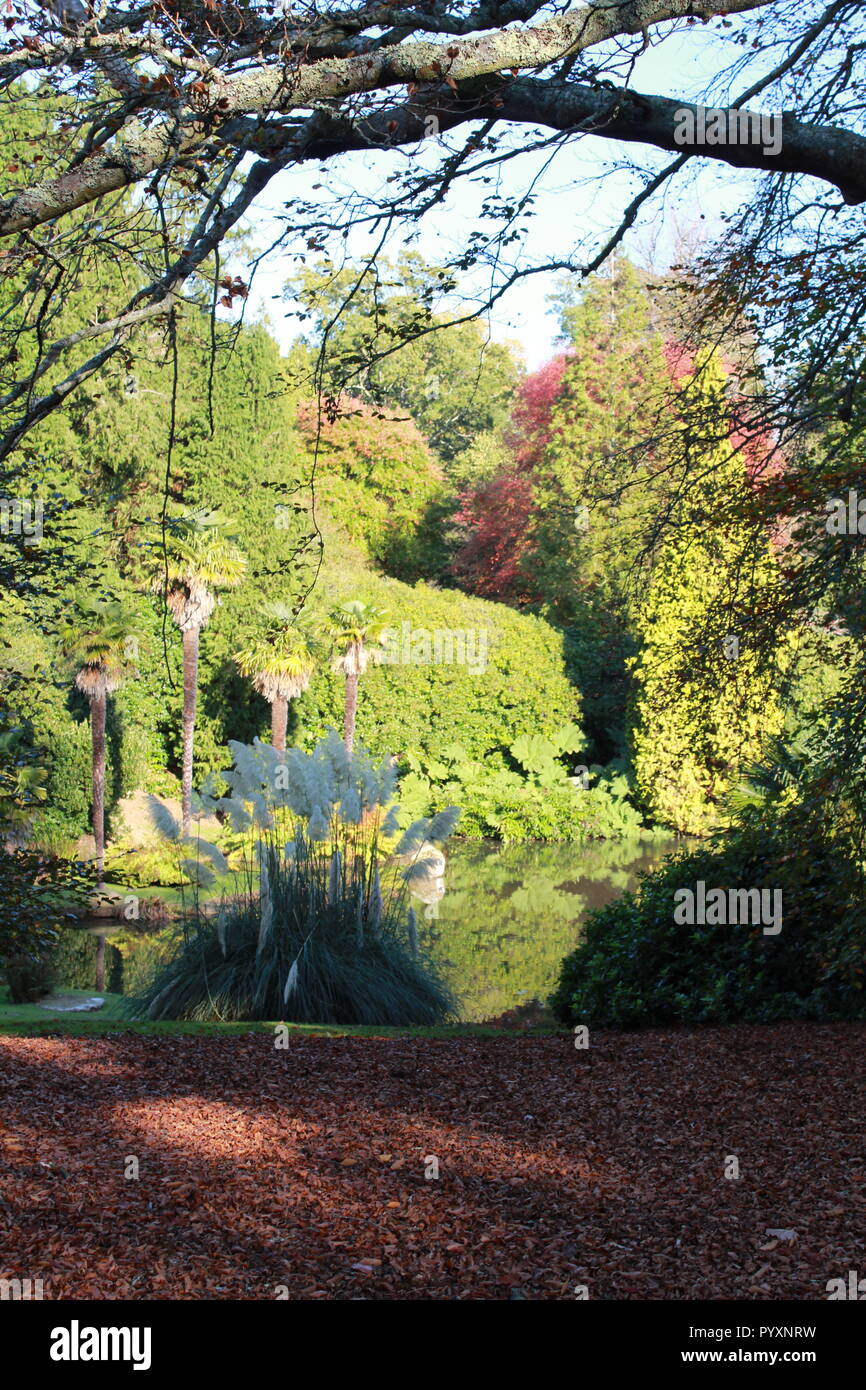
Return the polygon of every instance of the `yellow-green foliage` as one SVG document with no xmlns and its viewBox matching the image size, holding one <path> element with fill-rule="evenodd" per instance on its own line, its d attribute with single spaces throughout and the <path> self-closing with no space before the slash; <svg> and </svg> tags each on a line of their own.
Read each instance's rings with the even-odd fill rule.
<svg viewBox="0 0 866 1390">
<path fill-rule="evenodd" d="M 562 635 L 543 620 L 494 603 L 419 583 L 413 586 L 365 571 L 337 569 L 326 574 L 315 602 L 325 607 L 329 598 L 360 597 L 385 610 L 395 633 L 394 662 L 370 666 L 360 682 L 357 729 L 360 742 L 374 754 L 438 756 L 445 746 L 459 741 L 471 758 L 504 751 L 522 734 L 550 734 L 580 717 L 579 695 L 565 675 Z M 324 663 L 306 692 L 293 705 L 290 716 L 297 740 L 307 746 L 320 737 L 327 725 L 342 727 L 344 679 Z M 436 660 L 437 653 L 447 658 L 450 643 L 453 656 L 465 655 L 466 660 Z"/>
<path fill-rule="evenodd" d="M 720 808 L 741 767 L 757 759 L 765 740 L 781 731 L 784 720 L 774 682 L 775 674 L 758 655 L 755 618 L 770 609 L 778 574 L 766 534 L 738 515 L 737 498 L 747 486 L 744 462 L 717 433 L 717 443 L 701 446 L 700 458 L 692 461 L 701 482 L 700 511 L 681 516 L 662 548 L 638 622 L 640 649 L 631 666 L 635 685 L 630 718 L 630 742 L 639 789 L 653 819 L 686 833 L 702 834 L 725 820 Z M 694 378 L 692 403 L 702 419 L 721 418 L 724 378 L 718 365 L 710 359 Z"/>
<path fill-rule="evenodd" d="M 431 539 L 423 523 L 427 507 L 444 495 L 441 470 L 413 419 L 382 408 L 378 409 L 344 396 L 336 420 L 319 419 L 314 402 L 305 402 L 298 408 L 298 429 L 308 452 L 310 469 L 315 459 L 317 496 L 327 515 L 365 554 L 366 559 L 392 573 L 415 576 L 424 570 Z"/>
</svg>

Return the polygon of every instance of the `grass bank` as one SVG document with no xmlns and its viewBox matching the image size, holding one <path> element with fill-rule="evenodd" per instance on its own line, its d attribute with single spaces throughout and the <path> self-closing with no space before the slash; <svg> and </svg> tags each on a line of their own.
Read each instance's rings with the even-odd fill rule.
<svg viewBox="0 0 866 1390">
<path fill-rule="evenodd" d="M 122 996 L 103 993 L 104 1007 L 92 1013 L 75 1013 L 53 1010 L 38 1004 L 11 1004 L 6 986 L 0 986 L 0 1036 L 63 1035 L 73 1037 L 95 1037 L 116 1034 L 134 1034 L 148 1036 L 240 1036 L 256 1033 L 272 1034 L 280 1021 L 203 1022 L 187 1021 L 132 1021 L 123 1017 L 121 1010 Z M 461 1024 L 402 1028 L 365 1025 L 301 1024 L 285 1024 L 291 1034 L 316 1036 L 411 1037 L 451 1038 L 513 1036 L 516 1029 L 483 1024 Z M 552 1024 L 520 1028 L 521 1035 L 548 1035 L 560 1031 Z M 94 996 L 95 991 L 62 990 L 64 995 L 76 995 L 83 999 Z"/>
</svg>

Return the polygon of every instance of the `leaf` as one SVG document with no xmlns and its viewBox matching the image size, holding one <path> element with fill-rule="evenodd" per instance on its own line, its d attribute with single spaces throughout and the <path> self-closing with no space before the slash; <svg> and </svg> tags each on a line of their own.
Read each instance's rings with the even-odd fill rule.
<svg viewBox="0 0 866 1390">
<path fill-rule="evenodd" d="M 297 987 L 299 972 L 298 960 L 296 959 L 293 963 L 288 973 L 283 995 L 283 1003 L 287 1004 L 289 999 Z"/>
<path fill-rule="evenodd" d="M 586 740 L 579 725 L 572 722 L 559 729 L 553 736 L 553 742 L 561 753 L 580 752 L 586 745 Z"/>
</svg>

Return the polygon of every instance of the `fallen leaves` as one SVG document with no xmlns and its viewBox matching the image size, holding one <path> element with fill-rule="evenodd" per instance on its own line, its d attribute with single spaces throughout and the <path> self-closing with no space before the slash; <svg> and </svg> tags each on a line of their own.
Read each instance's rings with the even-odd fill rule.
<svg viewBox="0 0 866 1390">
<path fill-rule="evenodd" d="M 859 1114 L 866 1027 L 789 1025 L 593 1035 L 593 1068 L 577 1066 L 569 1037 L 434 1040 L 300 1037 L 278 1052 L 265 1035 L 225 1038 L 3 1038 L 0 1043 L 0 1235 L 6 1276 L 44 1277 L 46 1298 L 274 1299 L 382 1299 L 568 1299 L 585 1283 L 591 1299 L 823 1298 L 827 1282 L 856 1267 L 864 1236 L 863 1143 Z M 807 1043 L 822 1079 L 804 1084 L 795 1063 Z M 727 1155 L 737 1155 L 741 1177 L 724 1178 Z M 138 1159 L 138 1179 L 123 1176 L 128 1157 Z"/>
</svg>

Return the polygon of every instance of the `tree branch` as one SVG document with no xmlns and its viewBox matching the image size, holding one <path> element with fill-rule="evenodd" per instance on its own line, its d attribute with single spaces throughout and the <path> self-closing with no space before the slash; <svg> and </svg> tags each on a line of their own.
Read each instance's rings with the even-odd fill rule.
<svg viewBox="0 0 866 1390">
<path fill-rule="evenodd" d="M 189 85 L 174 104 L 174 110 L 159 123 L 128 122 L 107 147 L 64 173 L 0 202 L 0 236 L 8 236 L 65 214 L 98 198 L 137 183 L 159 170 L 166 161 L 191 156 L 221 125 L 239 116 L 285 113 L 405 84 L 459 82 L 512 70 L 539 69 L 613 38 L 646 32 L 651 26 L 686 16 L 704 18 L 767 7 L 773 0 L 597 0 L 532 28 L 498 31 L 445 44 L 426 41 L 399 43 L 374 52 L 305 63 L 302 56 L 290 55 L 284 63 L 265 63 L 229 77 L 214 68 L 205 79 Z"/>
</svg>

